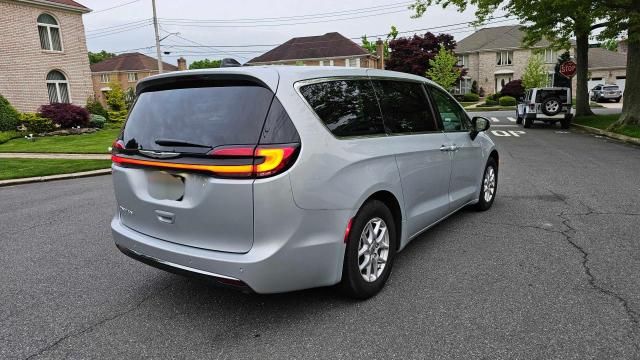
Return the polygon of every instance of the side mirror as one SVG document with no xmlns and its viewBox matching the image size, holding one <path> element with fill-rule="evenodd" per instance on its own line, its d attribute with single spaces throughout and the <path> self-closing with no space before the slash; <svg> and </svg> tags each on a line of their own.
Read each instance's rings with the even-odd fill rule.
<svg viewBox="0 0 640 360">
<path fill-rule="evenodd" d="M 473 117 L 471 121 L 471 127 L 470 136 L 472 140 L 476 140 L 475 139 L 479 133 L 488 130 L 490 127 L 490 120 L 484 117 L 479 116 L 477 117 Z"/>
</svg>

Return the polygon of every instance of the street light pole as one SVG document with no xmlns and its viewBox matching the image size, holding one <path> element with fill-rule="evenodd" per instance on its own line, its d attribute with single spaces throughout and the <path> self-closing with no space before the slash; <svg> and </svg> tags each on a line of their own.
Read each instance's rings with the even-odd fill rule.
<svg viewBox="0 0 640 360">
<path fill-rule="evenodd" d="M 159 26 L 157 18 L 156 7 L 156 1 L 152 0 L 153 14 L 153 20 L 155 31 L 155 37 L 157 53 L 158 66 L 158 70 L 161 75 L 163 72 L 163 66 L 162 55 L 160 46 L 159 31 Z"/>
</svg>

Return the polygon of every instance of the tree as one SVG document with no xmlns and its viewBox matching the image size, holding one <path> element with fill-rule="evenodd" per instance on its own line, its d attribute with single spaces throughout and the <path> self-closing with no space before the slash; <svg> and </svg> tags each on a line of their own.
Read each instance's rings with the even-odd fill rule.
<svg viewBox="0 0 640 360">
<path fill-rule="evenodd" d="M 640 0 L 592 0 L 599 6 L 606 9 L 607 21 L 609 25 L 600 35 L 604 38 L 610 38 L 615 37 L 626 31 L 628 37 L 627 42 L 628 44 L 626 77 L 632 80 L 626 83 L 623 98 L 623 107 L 620 119 L 610 126 L 612 130 L 627 125 L 640 125 L 640 80 L 640 39 Z"/>
<path fill-rule="evenodd" d="M 124 94 L 125 105 L 127 110 L 131 109 L 135 100 L 135 89 L 134 91 L 133 87 L 129 87 L 125 93 Z"/>
<path fill-rule="evenodd" d="M 109 116 L 107 111 L 102 105 L 96 98 L 95 95 L 90 95 L 87 99 L 85 107 L 90 114 L 99 115 L 104 117 L 107 121 L 109 120 Z"/>
<path fill-rule="evenodd" d="M 113 81 L 109 83 L 110 90 L 106 94 L 106 98 L 107 98 L 106 102 L 108 106 L 110 111 L 118 111 L 127 110 L 126 106 L 125 95 L 123 90 L 119 83 Z"/>
<path fill-rule="evenodd" d="M 525 89 L 523 85 L 523 80 L 512 80 L 503 86 L 500 92 L 500 95 L 505 96 L 510 96 L 517 99 L 524 97 Z"/>
<path fill-rule="evenodd" d="M 384 46 L 384 56 L 386 60 L 389 56 L 389 41 L 397 38 L 398 32 L 396 26 L 392 25 L 390 31 L 387 35 L 386 38 L 383 42 Z M 376 54 L 377 50 L 376 45 L 376 41 L 369 41 L 366 34 L 361 37 L 362 42 L 361 46 L 372 54 Z"/>
<path fill-rule="evenodd" d="M 101 51 L 96 53 L 90 52 L 88 52 L 88 56 L 89 58 L 90 64 L 94 64 L 102 61 L 112 57 L 117 56 L 113 53 L 110 53 L 104 50 Z"/>
<path fill-rule="evenodd" d="M 434 59 L 442 44 L 446 50 L 451 51 L 455 48 L 456 43 L 452 35 L 446 34 L 440 34 L 436 36 L 432 33 L 428 32 L 422 36 L 415 35 L 409 38 L 402 37 L 389 41 L 390 55 L 388 60 L 385 64 L 385 69 L 414 74 L 424 77 L 430 65 L 429 61 Z"/>
<path fill-rule="evenodd" d="M 607 39 L 601 42 L 600 46 L 603 48 L 604 48 L 611 51 L 617 51 L 618 45 L 618 40 L 613 38 L 611 39 Z"/>
<path fill-rule="evenodd" d="M 605 9 L 596 3 L 601 2 L 610 3 L 625 2 L 636 2 L 640 0 L 494 0 L 418 0 L 409 7 L 415 10 L 415 18 L 423 15 L 429 5 L 439 4 L 443 6 L 454 5 L 462 12 L 470 5 L 476 7 L 477 24 L 483 23 L 495 10 L 502 10 L 519 18 L 520 22 L 527 25 L 522 27 L 525 33 L 524 46 L 531 46 L 545 38 L 552 42 L 553 47 L 557 49 L 567 49 L 570 45 L 570 39 L 573 34 L 576 39 L 577 86 L 576 93 L 576 115 L 583 115 L 592 114 L 589 105 L 588 74 L 588 61 L 589 37 L 592 30 L 607 26 L 609 22 L 596 22 L 605 17 L 606 13 Z"/>
<path fill-rule="evenodd" d="M 200 60 L 192 62 L 189 66 L 189 70 L 198 69 L 215 68 L 219 68 L 221 64 L 221 60 L 217 60 L 203 59 L 204 60 Z"/>
<path fill-rule="evenodd" d="M 426 72 L 426 76 L 447 90 L 451 89 L 455 83 L 460 77 L 462 70 L 457 65 L 457 58 L 451 50 L 447 50 L 444 45 L 441 44 L 437 55 L 429 61 L 430 68 Z"/>
<path fill-rule="evenodd" d="M 525 89 L 538 88 L 546 86 L 548 81 L 548 74 L 544 64 L 544 60 L 542 58 L 539 54 L 535 54 L 529 58 L 529 60 L 525 68 L 522 78 L 522 84 Z"/>
</svg>

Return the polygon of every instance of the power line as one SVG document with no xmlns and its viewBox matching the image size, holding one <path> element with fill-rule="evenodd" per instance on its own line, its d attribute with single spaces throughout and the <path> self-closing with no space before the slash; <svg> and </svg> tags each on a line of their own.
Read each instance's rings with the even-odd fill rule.
<svg viewBox="0 0 640 360">
<path fill-rule="evenodd" d="M 150 18 L 145 18 L 147 19 L 142 19 L 129 22 L 111 26 L 101 28 L 91 29 L 87 29 L 86 31 L 87 33 L 96 32 L 101 32 L 105 30 L 120 28 L 121 28 L 136 24 L 139 24 L 146 21 L 150 21 L 152 19 Z"/>
<path fill-rule="evenodd" d="M 93 39 L 108 36 L 117 34 L 134 30 L 149 26 L 151 25 L 150 21 L 149 23 L 146 23 L 131 27 L 130 28 L 120 29 L 108 32 L 87 35 L 87 39 Z"/>
<path fill-rule="evenodd" d="M 109 8 L 102 9 L 95 11 L 93 11 L 87 15 L 91 15 L 99 13 L 108 11 L 114 9 L 118 8 L 131 4 L 141 1 L 139 0 L 136 0 L 132 1 L 114 6 Z"/>
</svg>

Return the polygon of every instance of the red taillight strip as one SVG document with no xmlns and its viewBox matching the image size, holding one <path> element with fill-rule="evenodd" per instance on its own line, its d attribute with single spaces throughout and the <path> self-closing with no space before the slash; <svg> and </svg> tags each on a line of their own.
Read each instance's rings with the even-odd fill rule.
<svg viewBox="0 0 640 360">
<path fill-rule="evenodd" d="M 123 157 L 116 155 L 112 155 L 112 162 L 118 164 L 127 164 L 145 166 L 182 170 L 201 171 L 205 171 L 214 173 L 233 174 L 251 174 L 253 171 L 253 165 L 210 165 L 186 164 L 142 160 Z"/>
</svg>

